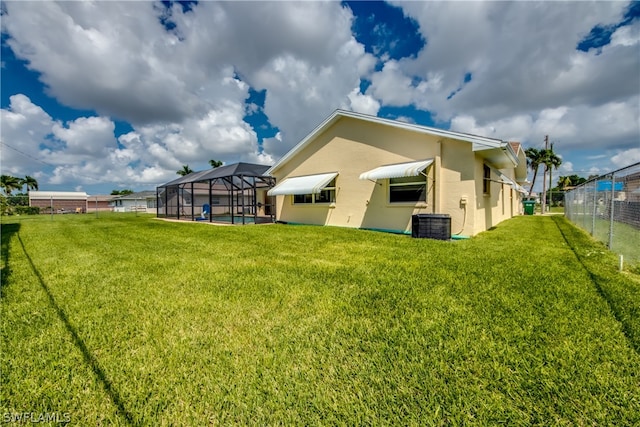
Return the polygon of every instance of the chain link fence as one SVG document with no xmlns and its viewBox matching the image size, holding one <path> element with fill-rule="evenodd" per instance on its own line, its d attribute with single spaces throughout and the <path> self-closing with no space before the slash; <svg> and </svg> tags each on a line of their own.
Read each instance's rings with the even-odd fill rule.
<svg viewBox="0 0 640 427">
<path fill-rule="evenodd" d="M 624 261 L 635 264 L 640 262 L 640 162 L 627 167 L 595 178 L 565 193 L 565 216 L 575 224 L 590 233 L 593 237 L 607 245 L 610 250 L 623 256 Z"/>
<path fill-rule="evenodd" d="M 21 194 L 11 195 L 0 194 L 0 215 L 35 215 L 42 214 L 53 215 L 61 214 L 111 212 L 115 211 L 120 212 L 131 212 L 146 211 L 146 201 L 136 199 L 133 207 L 127 206 L 123 207 L 118 210 L 110 200 L 114 197 L 108 196 L 88 196 L 85 198 L 74 200 L 56 198 L 56 197 L 39 198 L 32 201 L 28 195 L 20 193 Z"/>
</svg>

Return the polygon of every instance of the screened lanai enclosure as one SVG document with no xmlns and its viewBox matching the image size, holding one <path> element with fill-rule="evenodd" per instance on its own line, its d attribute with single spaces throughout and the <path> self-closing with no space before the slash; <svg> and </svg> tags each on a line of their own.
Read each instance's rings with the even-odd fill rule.
<svg viewBox="0 0 640 427">
<path fill-rule="evenodd" d="M 275 185 L 275 178 L 263 174 L 268 170 L 269 166 L 246 163 L 241 162 L 216 168 L 192 173 L 157 187 L 157 217 L 194 221 L 202 221 L 241 224 L 268 223 L 274 221 L 275 207 L 273 197 L 267 195 L 267 191 Z"/>
</svg>

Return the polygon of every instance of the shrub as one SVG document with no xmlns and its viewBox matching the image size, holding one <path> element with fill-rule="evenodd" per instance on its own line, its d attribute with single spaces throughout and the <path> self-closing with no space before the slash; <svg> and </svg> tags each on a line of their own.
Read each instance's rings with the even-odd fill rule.
<svg viewBox="0 0 640 427">
<path fill-rule="evenodd" d="M 14 215 L 15 214 L 22 215 L 36 215 L 40 214 L 40 209 L 39 207 L 31 206 L 15 206 L 13 210 Z"/>
</svg>

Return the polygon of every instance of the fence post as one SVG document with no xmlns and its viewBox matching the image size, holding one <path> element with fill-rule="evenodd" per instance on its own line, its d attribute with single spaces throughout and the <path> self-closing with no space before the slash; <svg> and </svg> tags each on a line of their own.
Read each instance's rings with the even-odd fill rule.
<svg viewBox="0 0 640 427">
<path fill-rule="evenodd" d="M 593 209 L 592 218 L 591 235 L 594 236 L 595 234 L 595 228 L 597 212 L 597 181 L 598 183 L 597 179 L 594 183 L 594 189 L 593 194 L 594 192 L 593 201 Z"/>
<path fill-rule="evenodd" d="M 610 249 L 612 248 L 613 238 L 613 232 L 614 214 L 615 202 L 614 204 L 615 188 L 615 173 L 612 173 L 611 178 L 611 184 L 612 188 L 611 193 L 611 205 L 610 209 L 611 209 L 610 217 L 609 240 L 608 248 Z"/>
</svg>

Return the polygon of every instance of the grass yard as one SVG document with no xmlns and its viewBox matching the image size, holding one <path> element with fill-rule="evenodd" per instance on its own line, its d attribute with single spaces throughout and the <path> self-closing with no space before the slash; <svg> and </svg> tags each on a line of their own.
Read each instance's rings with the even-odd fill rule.
<svg viewBox="0 0 640 427">
<path fill-rule="evenodd" d="M 636 270 L 640 275 L 640 244 L 637 243 L 640 241 L 640 229 L 618 221 L 613 221 L 613 234 L 612 249 L 615 253 L 624 255 L 624 261 L 630 268 Z M 582 218 L 576 218 L 576 224 L 588 233 L 593 232 L 593 237 L 597 240 L 607 245 L 609 241 L 609 236 L 611 229 L 611 224 L 610 220 L 596 217 L 586 216 L 583 221 L 578 221 Z"/>
<path fill-rule="evenodd" d="M 471 240 L 447 242 L 342 228 L 282 225 L 219 227 L 206 224 L 162 222 L 144 215 L 63 215 L 2 219 L 2 271 L 0 412 L 5 416 L 19 413 L 62 414 L 73 425 L 389 425 L 640 425 L 640 281 L 632 274 L 616 273 L 616 257 L 560 216 L 524 216 L 507 221 Z"/>
</svg>

